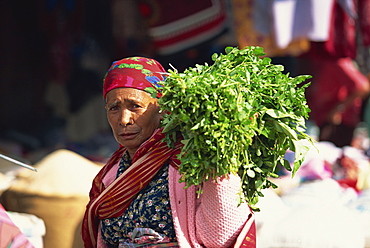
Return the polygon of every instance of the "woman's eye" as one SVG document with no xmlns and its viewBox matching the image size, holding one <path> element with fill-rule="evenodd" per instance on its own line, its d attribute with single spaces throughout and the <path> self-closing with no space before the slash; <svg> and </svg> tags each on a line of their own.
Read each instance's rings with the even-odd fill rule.
<svg viewBox="0 0 370 248">
<path fill-rule="evenodd" d="M 114 111 L 118 110 L 118 107 L 116 106 L 112 106 L 107 109 L 110 111 Z"/>
</svg>

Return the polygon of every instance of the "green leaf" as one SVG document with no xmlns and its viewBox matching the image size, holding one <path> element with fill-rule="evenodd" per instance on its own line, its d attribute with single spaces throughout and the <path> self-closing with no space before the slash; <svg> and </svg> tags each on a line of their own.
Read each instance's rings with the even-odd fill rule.
<svg viewBox="0 0 370 248">
<path fill-rule="evenodd" d="M 266 112 L 266 114 L 270 115 L 273 118 L 286 118 L 288 117 L 293 118 L 294 116 L 294 115 L 289 113 L 285 113 L 276 109 L 268 109 Z"/>
</svg>

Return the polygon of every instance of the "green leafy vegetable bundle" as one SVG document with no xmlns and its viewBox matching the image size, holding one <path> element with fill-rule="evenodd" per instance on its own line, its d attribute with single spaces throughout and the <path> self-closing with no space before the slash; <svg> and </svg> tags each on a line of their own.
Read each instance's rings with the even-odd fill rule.
<svg viewBox="0 0 370 248">
<path fill-rule="evenodd" d="M 299 168 L 312 141 L 310 137 L 305 133 L 305 121 L 308 117 L 309 109 L 306 103 L 304 92 L 309 83 L 303 83 L 311 76 L 305 75 L 293 77 L 283 73 L 283 66 L 272 64 L 270 58 L 264 56 L 263 47 L 247 47 L 243 49 L 227 47 L 224 54 L 213 54 L 212 58 L 215 63 L 194 66 L 180 73 L 175 70 L 170 70 L 162 91 L 163 96 L 158 100 L 161 108 L 171 113 L 164 116 L 163 124 L 166 135 L 166 141 L 172 144 L 179 131 L 184 138 L 182 152 L 179 157 L 182 163 L 179 170 L 182 175 L 181 181 L 186 182 L 187 187 L 191 185 L 201 185 L 205 180 L 232 173 L 239 174 L 242 180 L 241 191 L 251 206 L 256 204 L 259 196 L 263 196 L 260 190 L 270 187 L 277 187 L 268 178 L 275 177 L 278 166 L 283 166 L 294 174 Z M 283 158 L 288 149 L 296 153 L 293 167 Z"/>
</svg>

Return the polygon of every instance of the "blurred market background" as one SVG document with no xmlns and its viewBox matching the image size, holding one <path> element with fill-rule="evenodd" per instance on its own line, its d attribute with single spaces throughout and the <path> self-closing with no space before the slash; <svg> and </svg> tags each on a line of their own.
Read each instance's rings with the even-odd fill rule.
<svg viewBox="0 0 370 248">
<path fill-rule="evenodd" d="M 310 152 L 297 175 L 292 179 L 288 171 L 280 171 L 281 177 L 274 182 L 280 187 L 276 190 L 266 190 L 259 204 L 261 212 L 256 213 L 258 232 L 257 248 L 300 247 L 346 247 L 351 248 L 370 247 L 370 184 L 369 145 L 370 105 L 369 101 L 370 57 L 370 0 L 147 0 L 0 0 L 0 153 L 38 168 L 36 173 L 0 158 L 0 202 L 17 227 L 28 237 L 35 247 L 56 248 L 82 247 L 79 230 L 92 179 L 117 146 L 107 122 L 101 92 L 103 76 L 112 62 L 124 57 L 137 55 L 155 58 L 167 69 L 172 68 L 182 71 L 196 64 L 211 63 L 211 54 L 220 53 L 228 46 L 261 46 L 274 63 L 284 65 L 286 72 L 293 76 L 304 74 L 314 75 L 306 97 L 313 113 L 307 123 L 307 132 L 317 140 L 318 150 Z M 333 138 L 324 136 L 332 126 L 322 126 L 330 112 L 330 107 L 346 113 L 334 119 L 344 128 L 336 132 Z M 0 221 L 0 235 L 5 226 Z M 287 160 L 291 159 L 294 154 L 287 153 Z"/>
</svg>

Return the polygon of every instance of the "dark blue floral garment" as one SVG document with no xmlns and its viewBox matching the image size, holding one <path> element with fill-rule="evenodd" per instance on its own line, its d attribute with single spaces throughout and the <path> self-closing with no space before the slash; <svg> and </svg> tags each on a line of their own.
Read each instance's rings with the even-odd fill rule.
<svg viewBox="0 0 370 248">
<path fill-rule="evenodd" d="M 103 239 L 105 243 L 113 247 L 117 247 L 120 239 L 127 240 L 131 240 L 133 228 L 143 227 L 152 229 L 157 232 L 166 236 L 172 241 L 176 241 L 169 199 L 168 184 L 168 163 L 162 167 L 149 184 L 143 189 L 139 193 L 124 213 L 122 217 L 111 218 L 103 220 L 101 230 Z M 117 177 L 123 173 L 131 164 L 131 160 L 127 152 L 125 153 L 121 160 L 117 173 Z"/>
</svg>

